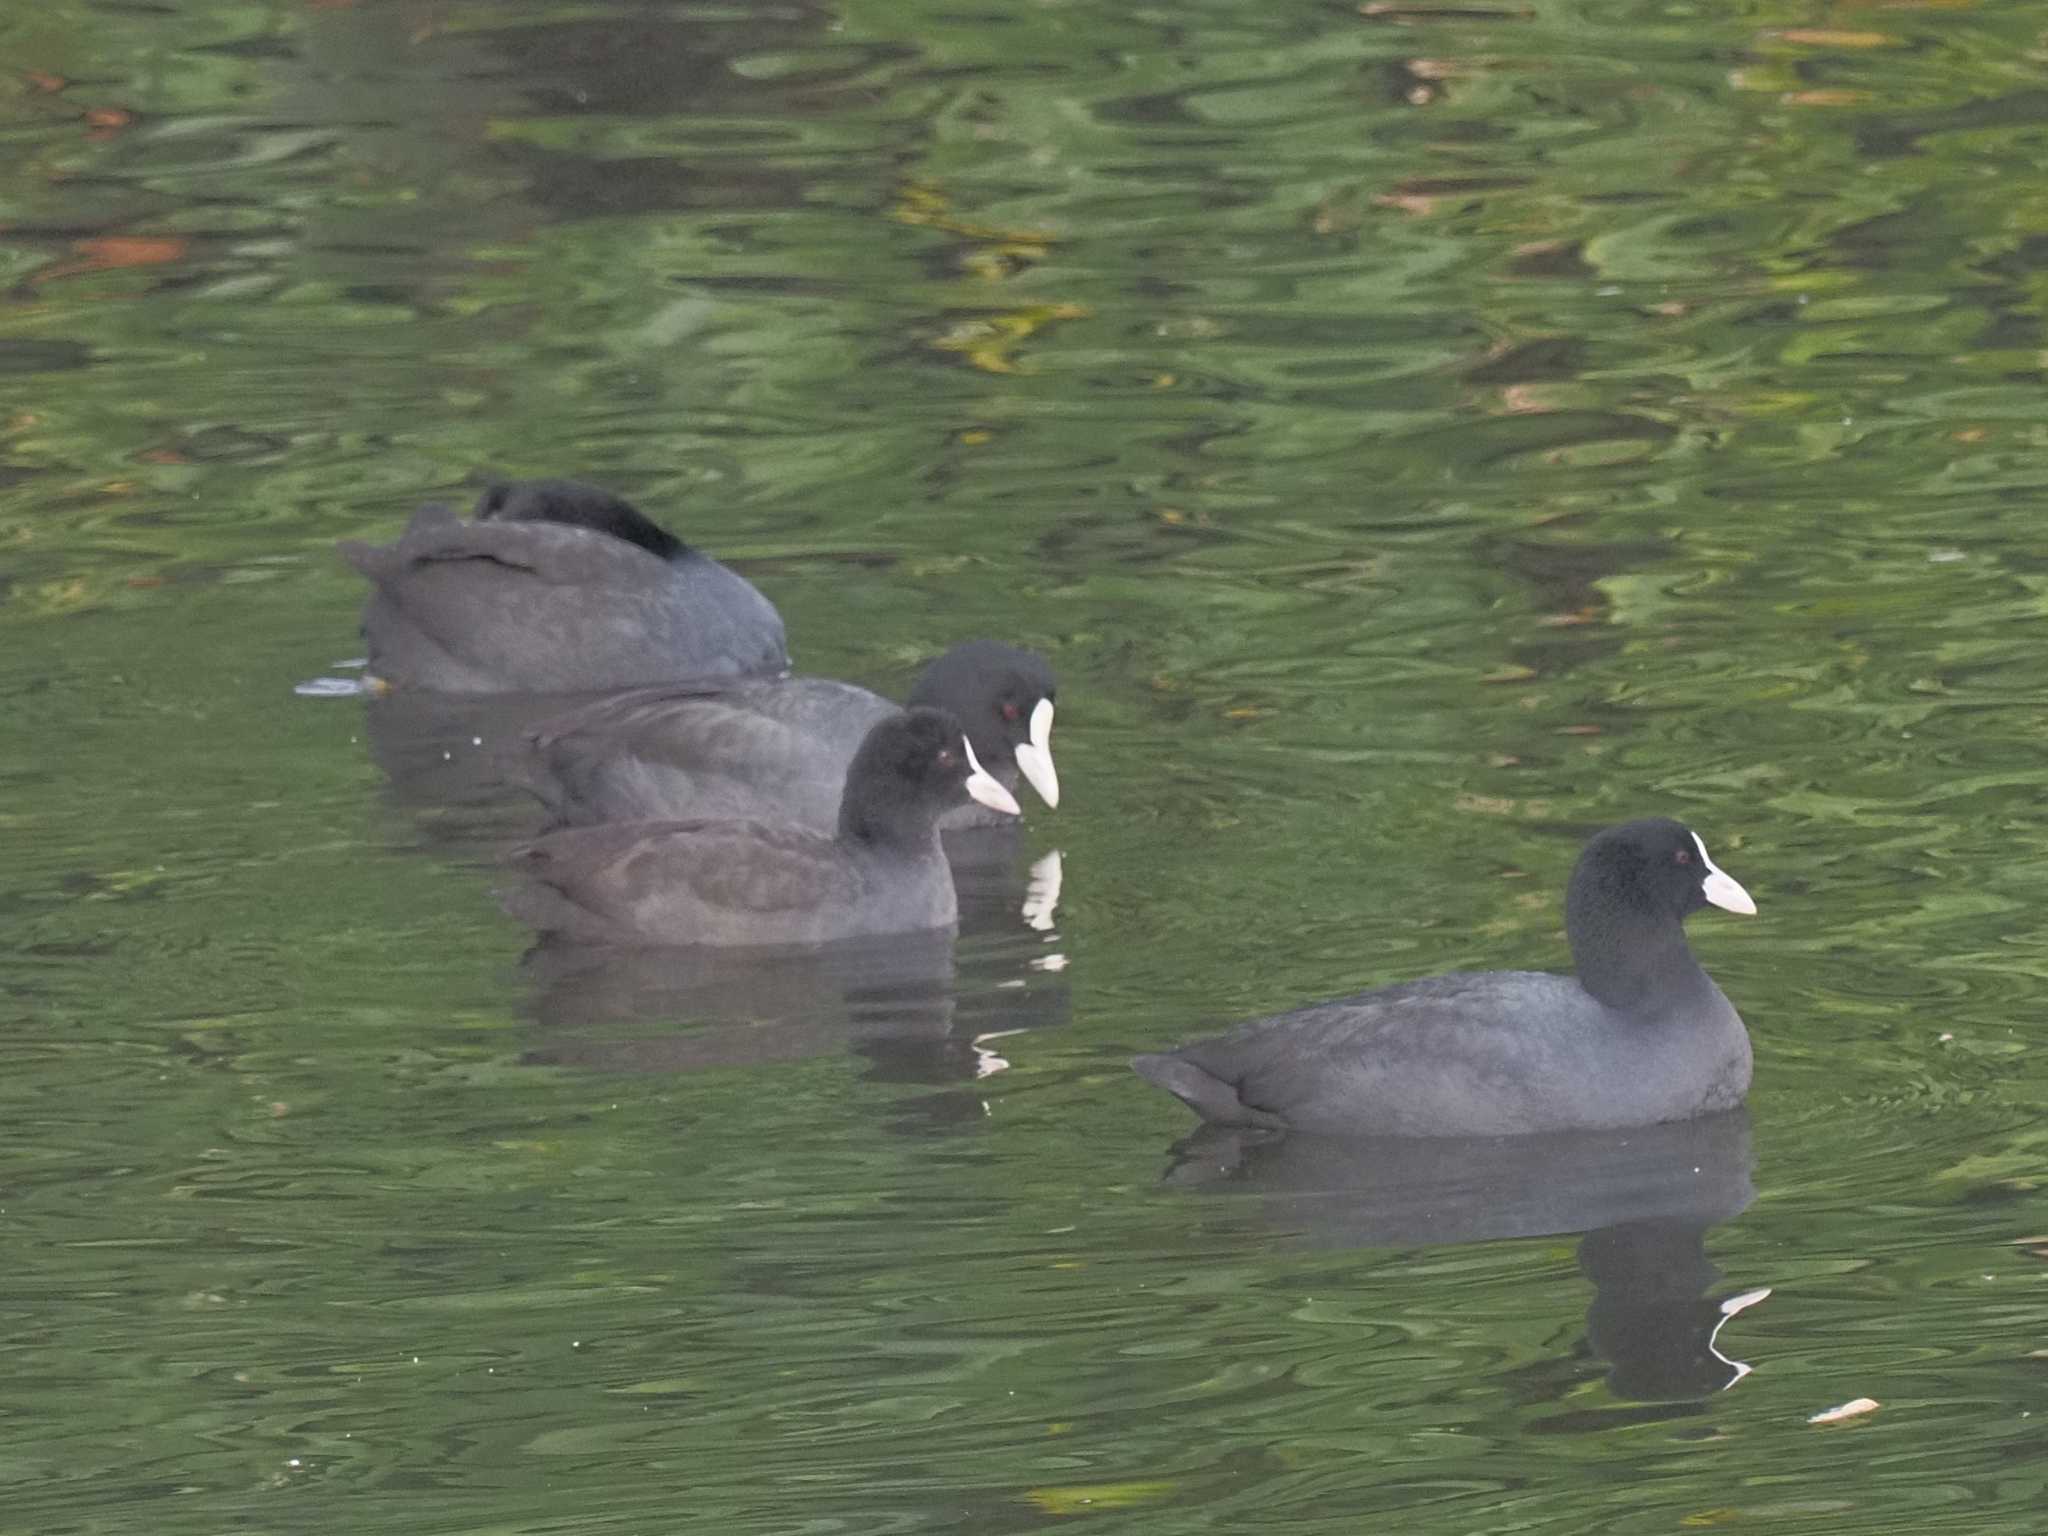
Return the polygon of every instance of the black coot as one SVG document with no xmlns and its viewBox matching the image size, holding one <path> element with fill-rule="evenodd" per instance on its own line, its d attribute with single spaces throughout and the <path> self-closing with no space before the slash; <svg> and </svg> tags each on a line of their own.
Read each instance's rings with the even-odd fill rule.
<svg viewBox="0 0 2048 1536">
<path fill-rule="evenodd" d="M 661 529 L 627 502 L 600 489 L 570 481 L 542 480 L 495 486 L 485 492 L 468 521 L 441 504 L 421 507 L 399 539 L 384 546 L 344 540 L 340 552 L 374 587 L 362 618 L 370 675 L 387 686 L 462 693 L 579 691 L 699 678 L 774 674 L 788 666 L 783 623 L 772 604 L 745 579 Z"/>
<path fill-rule="evenodd" d="M 1225 1035 L 1134 1060 L 1135 1070 L 1214 1122 L 1379 1136 L 1485 1135 L 1631 1126 L 1690 1118 L 1740 1104 L 1751 1080 L 1751 1049 L 1741 1017 L 1691 954 L 1681 927 L 1686 916 L 1708 904 L 1751 915 L 1756 907 L 1741 885 L 1713 864 L 1699 835 L 1676 821 L 1652 818 L 1605 829 L 1587 843 L 1568 884 L 1565 921 L 1577 975 L 1501 971 L 1452 974 L 1386 988 L 1248 1023 Z"/>
</svg>

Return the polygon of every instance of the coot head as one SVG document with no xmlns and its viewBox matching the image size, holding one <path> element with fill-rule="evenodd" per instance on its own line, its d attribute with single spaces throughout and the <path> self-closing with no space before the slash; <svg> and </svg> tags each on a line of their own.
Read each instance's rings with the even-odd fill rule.
<svg viewBox="0 0 2048 1536">
<path fill-rule="evenodd" d="M 473 514 L 477 521 L 514 521 L 547 522 L 584 528 L 635 544 L 664 560 L 675 560 L 688 552 L 686 544 L 653 522 L 629 502 L 601 488 L 564 478 L 494 483 L 480 495 Z"/>
<path fill-rule="evenodd" d="M 1059 784 L 1049 744 L 1058 686 L 1050 665 L 1036 653 L 986 639 L 958 644 L 928 666 L 911 692 L 910 703 L 947 709 L 961 721 L 980 758 L 993 773 L 1004 774 L 1012 763 L 1049 807 L 1058 805 Z"/>
<path fill-rule="evenodd" d="M 920 707 L 883 719 L 868 732 L 848 768 L 840 816 L 841 833 L 865 841 L 920 841 L 931 836 L 941 813 L 970 799 L 1010 816 L 1021 813 L 1016 799 L 981 764 L 961 721 L 946 711 Z"/>
</svg>

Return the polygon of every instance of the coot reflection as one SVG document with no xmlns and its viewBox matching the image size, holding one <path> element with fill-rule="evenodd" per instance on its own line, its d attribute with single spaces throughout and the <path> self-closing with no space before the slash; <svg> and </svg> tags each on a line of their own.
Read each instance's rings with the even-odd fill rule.
<svg viewBox="0 0 2048 1536">
<path fill-rule="evenodd" d="M 845 1051 L 862 1058 L 876 1081 L 967 1084 L 1003 1067 L 1001 1038 L 1020 1031 L 1063 1025 L 1071 1012 L 1067 984 L 1057 973 L 1032 963 L 1042 958 L 1033 939 L 960 946 L 945 932 L 927 932 L 819 946 L 737 952 L 697 948 L 633 948 L 542 942 L 529 951 L 521 966 L 533 986 L 531 1011 L 545 1033 L 522 1056 L 527 1064 L 626 1072 L 684 1072 L 772 1066 Z"/>
<path fill-rule="evenodd" d="M 1705 1296 L 1720 1275 L 1705 1254 L 1704 1233 L 1740 1214 L 1755 1197 L 1748 1116 L 1739 1110 L 1693 1121 L 1614 1131 L 1486 1138 L 1337 1138 L 1207 1126 L 1176 1145 L 1166 1181 L 1176 1187 L 1255 1198 L 1261 1222 L 1317 1248 L 1447 1245 L 1580 1232 L 1580 1265 L 1596 1290 L 1587 1314 L 1588 1344 L 1610 1366 L 1609 1385 L 1618 1395 L 1639 1400 L 1692 1400 L 1734 1384 L 1750 1368 L 1726 1354 L 1718 1336 L 1728 1318 L 1769 1293 L 1755 1290 L 1720 1301 Z"/>
</svg>

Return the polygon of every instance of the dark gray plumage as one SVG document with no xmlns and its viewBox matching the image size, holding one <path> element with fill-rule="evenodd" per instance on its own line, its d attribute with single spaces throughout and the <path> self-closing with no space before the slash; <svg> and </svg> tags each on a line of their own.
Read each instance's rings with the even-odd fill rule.
<svg viewBox="0 0 2048 1536">
<path fill-rule="evenodd" d="M 796 678 L 723 686 L 655 688 L 604 698 L 536 728 L 513 771 L 564 824 L 592 825 L 615 820 L 679 818 L 765 818 L 828 830 L 836 824 L 848 765 L 867 732 L 899 707 L 855 685 L 825 679 Z M 962 721 L 982 766 L 1013 793 L 1024 776 L 1050 804 L 1058 795 L 1049 742 L 1056 683 L 1048 663 L 1034 653 L 982 639 L 955 646 L 927 667 L 910 693 L 909 705 L 943 708 Z M 946 830 L 1010 819 L 975 802 L 950 810 L 940 824 Z"/>
<path fill-rule="evenodd" d="M 1698 835 L 1676 821 L 1656 819 L 1609 827 L 1586 844 L 1567 889 L 1566 920 L 1577 976 L 1524 972 L 1459 973 L 1398 985 L 1248 1023 L 1225 1035 L 1134 1060 L 1135 1069 L 1213 1122 L 1341 1133 L 1405 1136 L 1484 1135 L 1630 1126 L 1689 1118 L 1740 1104 L 1751 1079 L 1751 1050 L 1742 1019 L 1688 950 L 1682 919 L 1709 902 L 1746 914 L 1756 909 L 1740 885 L 1712 864 Z"/>
<path fill-rule="evenodd" d="M 382 546 L 344 540 L 340 552 L 374 587 L 362 618 L 371 675 L 391 686 L 466 693 L 617 688 L 690 678 L 773 674 L 788 667 L 783 623 L 774 607 L 745 579 L 661 529 L 628 503 L 600 489 L 568 481 L 531 481 L 491 487 L 466 521 L 441 504 L 421 507 L 397 541 Z"/>
<path fill-rule="evenodd" d="M 514 861 L 533 883 L 506 896 L 507 908 L 542 930 L 576 939 L 645 944 L 794 945 L 949 927 L 957 920 L 957 900 L 938 834 L 939 815 L 970 796 L 1015 815 L 1017 802 L 976 765 L 959 723 L 941 710 L 897 711 L 868 732 L 848 769 L 835 833 L 785 823 L 704 820 L 623 822 L 556 832 L 515 853 Z"/>
</svg>

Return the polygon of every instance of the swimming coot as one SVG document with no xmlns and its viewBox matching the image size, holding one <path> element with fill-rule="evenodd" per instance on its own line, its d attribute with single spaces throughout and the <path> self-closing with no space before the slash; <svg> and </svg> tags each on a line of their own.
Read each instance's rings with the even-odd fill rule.
<svg viewBox="0 0 2048 1536">
<path fill-rule="evenodd" d="M 948 927 L 957 920 L 957 900 L 936 824 L 944 812 L 969 797 L 1000 812 L 1018 814 L 1016 800 L 981 767 L 958 721 L 940 710 L 898 711 L 869 730 L 848 769 L 835 833 L 781 821 L 690 820 L 623 822 L 551 833 L 512 856 L 532 884 L 507 894 L 507 908 L 542 930 L 575 939 L 639 944 L 796 945 Z"/>
<path fill-rule="evenodd" d="M 1707 903 L 1748 915 L 1756 909 L 1745 890 L 1712 862 L 1699 835 L 1676 821 L 1652 818 L 1605 829 L 1586 844 L 1567 887 L 1565 921 L 1577 975 L 1503 971 L 1452 974 L 1385 988 L 1247 1023 L 1226 1035 L 1134 1059 L 1133 1068 L 1212 1122 L 1379 1136 L 1481 1135 L 1632 1126 L 1687 1118 L 1738 1105 L 1751 1082 L 1751 1049 L 1742 1019 L 1689 951 L 1681 923 Z"/>
<path fill-rule="evenodd" d="M 780 819 L 829 831 L 837 822 L 848 763 L 873 724 L 898 712 L 898 706 L 860 687 L 827 679 L 795 678 L 738 684 L 645 689 L 604 698 L 535 728 L 512 770 L 564 824 L 589 825 L 618 820 L 681 818 Z M 1027 780 L 1048 805 L 1058 804 L 1059 786 L 1050 746 L 1057 685 L 1049 664 L 1035 653 L 986 639 L 958 644 L 928 666 L 911 689 L 909 705 L 943 708 L 962 721 L 981 765 L 1011 792 Z M 946 813 L 942 830 L 1009 819 L 972 801 Z"/>
</svg>

